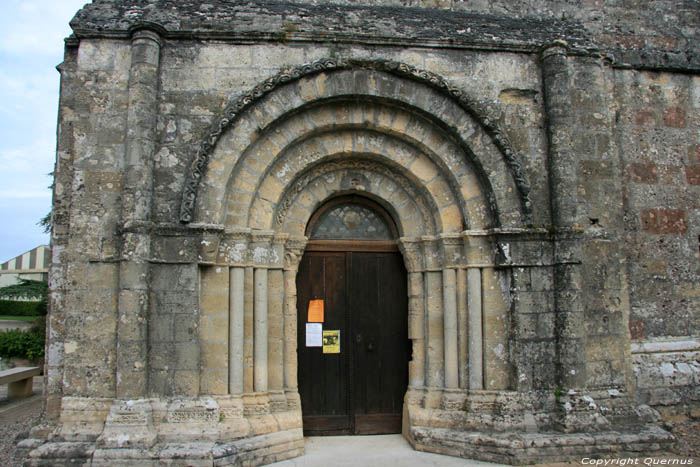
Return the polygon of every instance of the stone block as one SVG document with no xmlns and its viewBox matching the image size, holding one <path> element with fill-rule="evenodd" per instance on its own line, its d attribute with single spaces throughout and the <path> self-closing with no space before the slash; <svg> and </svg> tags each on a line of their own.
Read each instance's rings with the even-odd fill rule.
<svg viewBox="0 0 700 467">
<path fill-rule="evenodd" d="M 630 179 L 633 183 L 654 184 L 659 183 L 659 172 L 658 168 L 655 164 L 649 163 L 644 164 L 638 163 L 632 163 L 629 168 Z"/>
<path fill-rule="evenodd" d="M 695 166 L 686 166 L 685 169 L 686 180 L 689 185 L 700 185 L 700 164 Z"/>
<path fill-rule="evenodd" d="M 198 320 L 196 315 L 190 314 L 186 315 L 182 314 L 174 315 L 173 325 L 174 331 L 173 337 L 175 342 L 193 342 L 197 340 L 199 331 Z M 227 322 L 227 320 L 223 320 L 222 321 Z"/>
<path fill-rule="evenodd" d="M 214 293 L 203 291 L 200 304 L 202 316 L 219 315 L 228 314 L 229 304 L 228 290 L 225 293 L 219 292 Z"/>
<path fill-rule="evenodd" d="M 663 121 L 665 126 L 671 128 L 686 128 L 686 109 L 679 107 L 673 107 L 671 108 L 664 109 L 663 114 Z"/>
<path fill-rule="evenodd" d="M 174 371 L 171 383 L 173 388 L 173 392 L 172 394 L 180 396 L 196 396 L 199 392 L 199 369 L 194 369 L 192 370 L 178 370 Z"/>
<path fill-rule="evenodd" d="M 202 294 L 207 293 L 228 293 L 229 283 L 229 271 L 227 267 L 214 266 L 209 267 L 201 267 L 201 288 Z"/>
<path fill-rule="evenodd" d="M 413 161 L 410 166 L 410 171 L 417 177 L 425 183 L 432 181 L 438 174 L 437 170 L 434 163 L 425 155 L 421 155 Z"/>
<path fill-rule="evenodd" d="M 154 265 L 152 268 L 152 282 L 151 286 L 153 290 L 160 291 L 171 292 L 176 291 L 180 293 L 187 291 L 197 291 L 199 281 L 197 267 L 189 264 L 169 264 L 167 265 Z"/>
<path fill-rule="evenodd" d="M 440 208 L 440 215 L 443 225 L 443 230 L 446 232 L 459 232 L 464 229 L 465 225 L 462 214 L 457 204 L 453 204 Z"/>
<path fill-rule="evenodd" d="M 652 234 L 661 234 L 684 233 L 687 231 L 687 214 L 685 210 L 681 209 L 646 209 L 641 212 L 640 216 L 643 230 Z"/>
<path fill-rule="evenodd" d="M 111 263 L 91 263 L 87 265 L 87 287 L 92 290 L 98 290 L 113 291 L 117 289 L 119 282 L 119 264 Z"/>
</svg>

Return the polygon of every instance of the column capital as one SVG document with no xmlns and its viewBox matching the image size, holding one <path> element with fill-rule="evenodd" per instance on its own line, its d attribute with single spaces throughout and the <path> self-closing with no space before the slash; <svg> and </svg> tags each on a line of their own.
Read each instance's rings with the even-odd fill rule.
<svg viewBox="0 0 700 467">
<path fill-rule="evenodd" d="M 491 240 L 488 235 L 475 235 L 463 233 L 463 241 L 464 255 L 467 261 L 470 265 L 489 264 L 493 263 L 494 250 L 492 246 Z"/>
<path fill-rule="evenodd" d="M 438 238 L 434 236 L 421 236 L 421 246 L 423 254 L 424 268 L 436 270 L 441 267 L 441 263 Z"/>
<path fill-rule="evenodd" d="M 303 255 L 307 241 L 307 237 L 289 237 L 285 243 L 284 254 L 284 269 L 287 270 L 296 271 Z"/>
<path fill-rule="evenodd" d="M 234 265 L 242 265 L 247 264 L 250 239 L 250 229 L 242 229 L 234 231 L 227 231 L 223 234 L 219 245 L 217 261 L 219 263 Z"/>
<path fill-rule="evenodd" d="M 565 40 L 561 39 L 557 39 L 542 46 L 540 50 L 540 54 L 543 59 L 547 58 L 554 55 L 566 55 L 569 49 L 569 45 Z"/>
<path fill-rule="evenodd" d="M 165 29 L 158 25 L 152 24 L 154 25 L 141 25 L 131 30 L 131 37 L 132 43 L 142 40 L 149 40 L 155 43 L 159 48 L 163 46 L 163 41 L 161 36 L 166 32 Z"/>
<path fill-rule="evenodd" d="M 463 253 L 463 239 L 461 233 L 445 233 L 438 235 L 438 238 L 442 267 L 458 266 L 463 264 L 465 256 Z"/>
<path fill-rule="evenodd" d="M 398 245 L 403 256 L 407 271 L 408 272 L 418 272 L 422 269 L 423 263 L 422 259 L 421 242 L 419 238 L 405 237 L 399 238 Z"/>
<path fill-rule="evenodd" d="M 249 260 L 255 267 L 267 267 L 272 263 L 276 263 L 280 258 L 275 257 L 275 251 L 272 247 L 272 243 L 274 236 L 274 232 L 270 231 L 260 231 L 252 230 L 250 236 Z"/>
</svg>

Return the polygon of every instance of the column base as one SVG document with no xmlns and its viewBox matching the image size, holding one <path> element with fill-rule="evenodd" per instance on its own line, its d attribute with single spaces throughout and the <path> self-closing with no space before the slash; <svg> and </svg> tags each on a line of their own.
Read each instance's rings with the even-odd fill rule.
<svg viewBox="0 0 700 467">
<path fill-rule="evenodd" d="M 658 414 L 647 406 L 635 406 L 631 396 L 616 389 L 593 391 L 583 393 L 571 391 L 562 395 L 549 390 L 524 393 L 510 391 L 477 391 L 436 388 L 408 388 L 404 407 L 403 435 L 416 450 L 485 461 L 518 465 L 579 460 L 587 456 L 640 456 L 669 449 L 674 441 L 673 435 L 657 426 Z"/>
<path fill-rule="evenodd" d="M 61 442 L 49 442 L 32 451 L 27 465 L 36 467 L 41 466 L 77 466 L 88 465 L 93 466 L 116 467 L 177 465 L 198 466 L 264 465 L 300 456 L 304 454 L 304 440 L 301 428 L 266 434 L 224 443 L 203 441 L 195 442 L 182 442 L 158 443 L 148 448 L 100 448 L 91 443 Z"/>
<path fill-rule="evenodd" d="M 66 403 L 55 426 L 33 431 L 30 438 L 21 442 L 21 447 L 30 450 L 27 466 L 132 466 L 181 465 L 196 466 L 263 465 L 298 456 L 303 454 L 304 442 L 300 409 L 285 409 L 279 404 L 279 411 L 271 412 L 266 392 L 239 396 L 203 396 L 196 398 L 155 398 L 135 400 L 100 400 L 64 398 Z M 285 393 L 281 392 L 277 396 L 286 401 Z"/>
<path fill-rule="evenodd" d="M 655 452 L 667 450 L 674 441 L 673 435 L 658 427 L 650 426 L 591 433 L 572 433 L 550 432 L 527 433 L 519 432 L 479 432 L 456 429 L 415 426 L 410 429 L 407 438 L 410 444 L 417 450 L 464 458 L 515 465 L 572 461 L 588 456 L 597 458 L 602 456 L 611 455 L 618 457 L 637 457 Z"/>
</svg>

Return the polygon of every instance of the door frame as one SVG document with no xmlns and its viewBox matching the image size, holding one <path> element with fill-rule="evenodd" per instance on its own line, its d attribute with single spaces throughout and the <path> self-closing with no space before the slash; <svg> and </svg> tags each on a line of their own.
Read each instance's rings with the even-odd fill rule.
<svg viewBox="0 0 700 467">
<path fill-rule="evenodd" d="M 399 233 L 397 225 L 392 217 L 382 205 L 366 197 L 352 194 L 339 196 L 326 201 L 314 212 L 307 223 L 305 232 L 308 239 L 300 263 L 307 252 L 330 253 L 346 253 L 350 252 L 371 253 L 398 253 L 404 259 L 399 247 Z M 337 240 L 330 239 L 316 240 L 310 239 L 311 233 L 316 223 L 327 210 L 344 203 L 360 204 L 371 209 L 382 217 L 390 230 L 393 240 Z M 350 433 L 330 429 L 326 431 L 314 431 L 311 435 L 354 435 L 355 428 L 354 413 L 349 413 L 350 418 Z M 354 357 L 350 354 L 348 364 L 349 377 L 354 381 L 353 375 Z M 348 410 L 354 410 L 349 403 L 354 400 L 353 387 L 349 391 Z M 407 372 L 410 360 L 411 350 L 409 345 L 406 367 Z M 408 326 L 408 306 L 405 307 L 404 319 Z M 299 320 L 302 315 L 297 307 L 296 315 Z M 408 282 L 408 274 L 406 270 L 405 282 Z M 349 314 L 347 320 L 349 324 L 352 319 Z M 303 418 L 303 406 L 302 408 L 302 420 Z"/>
</svg>

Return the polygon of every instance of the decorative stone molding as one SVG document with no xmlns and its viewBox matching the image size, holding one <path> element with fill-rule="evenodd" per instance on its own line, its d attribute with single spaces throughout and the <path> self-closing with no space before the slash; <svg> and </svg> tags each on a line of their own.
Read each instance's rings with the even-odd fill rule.
<svg viewBox="0 0 700 467">
<path fill-rule="evenodd" d="M 399 248 L 403 256 L 407 271 L 409 273 L 422 271 L 423 266 L 423 258 L 421 250 L 421 240 L 416 238 L 411 238 L 401 237 L 398 242 Z"/>
<path fill-rule="evenodd" d="M 180 222 L 187 223 L 192 220 L 200 181 L 207 166 L 210 157 L 220 137 L 243 112 L 260 99 L 282 85 L 316 73 L 347 69 L 371 69 L 392 74 L 425 84 L 445 94 L 452 99 L 463 109 L 480 123 L 501 153 L 510 170 L 517 187 L 525 222 L 529 223 L 533 211 L 529 197 L 530 187 L 522 165 L 522 157 L 513 147 L 502 130 L 496 123 L 496 118 L 486 106 L 472 98 L 465 92 L 453 86 L 437 74 L 402 63 L 390 61 L 347 60 L 341 59 L 324 59 L 312 63 L 287 69 L 264 81 L 229 105 L 220 119 L 214 124 L 195 155 L 189 169 L 183 191 L 180 213 Z"/>
<path fill-rule="evenodd" d="M 444 233 L 439 235 L 438 236 L 441 260 L 443 267 L 454 267 L 463 264 L 464 260 L 462 235 L 458 233 Z"/>
<path fill-rule="evenodd" d="M 350 160 L 339 160 L 317 165 L 299 176 L 284 193 L 276 208 L 275 221 L 275 228 L 281 228 L 286 218 L 288 211 L 300 193 L 312 182 L 319 177 L 335 171 L 348 170 L 371 171 L 385 176 L 390 179 L 396 179 L 397 175 L 395 170 L 379 162 L 354 158 Z M 414 202 L 419 206 L 424 225 L 431 226 L 435 223 L 430 217 L 430 213 L 438 212 L 438 207 L 431 203 L 413 187 L 405 183 L 401 183 L 402 188 L 409 194 Z"/>
<path fill-rule="evenodd" d="M 438 238 L 433 236 L 423 236 L 421 239 L 421 246 L 425 269 L 429 271 L 438 271 L 441 267 L 441 260 L 439 252 L 439 247 Z"/>
<path fill-rule="evenodd" d="M 287 270 L 296 272 L 304 252 L 307 241 L 306 237 L 289 237 L 285 245 L 284 260 L 284 269 Z"/>
<path fill-rule="evenodd" d="M 249 247 L 250 239 L 250 229 L 234 232 L 226 232 L 221 240 L 218 253 L 217 262 L 221 264 L 228 264 L 232 266 L 243 266 L 248 264 Z"/>
<path fill-rule="evenodd" d="M 285 267 L 285 255 L 286 257 L 285 245 L 288 239 L 289 235 L 285 233 L 275 233 L 275 234 L 272 240 L 271 250 L 270 251 L 271 253 L 269 265 L 270 268 L 277 268 L 281 269 Z"/>
</svg>

